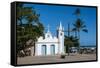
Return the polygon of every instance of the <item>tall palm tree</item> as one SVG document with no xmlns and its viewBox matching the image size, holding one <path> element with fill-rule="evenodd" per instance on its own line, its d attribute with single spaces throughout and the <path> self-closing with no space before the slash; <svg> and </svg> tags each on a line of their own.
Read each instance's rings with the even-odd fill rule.
<svg viewBox="0 0 100 68">
<path fill-rule="evenodd" d="M 78 35 L 78 39 L 80 40 L 80 35 L 80 31 L 88 32 L 87 28 L 86 30 L 86 25 L 84 23 L 81 19 L 77 19 L 75 23 L 74 25 L 73 23 L 74 28 L 73 29 L 77 31 Z M 80 50 L 80 42 L 79 40 L 79 52 Z"/>
<path fill-rule="evenodd" d="M 81 14 L 81 12 L 79 8 L 76 8 L 75 12 L 72 14 L 76 15 L 76 18 L 79 18 Z M 74 28 L 72 30 L 75 34 L 75 38 L 77 38 L 77 30 L 78 29 Z"/>
<path fill-rule="evenodd" d="M 74 28 L 71 30 L 75 32 L 75 37 L 77 38 L 78 35 L 78 39 L 80 40 L 80 35 L 80 31 L 88 32 L 87 28 L 86 30 L 86 25 L 84 23 L 80 18 L 81 12 L 79 8 L 77 8 L 74 13 L 74 15 L 78 16 L 77 17 L 77 19 L 75 23 L 74 25 L 73 23 L 74 27 Z M 79 40 L 79 50 L 80 52 L 80 42 Z"/>
</svg>

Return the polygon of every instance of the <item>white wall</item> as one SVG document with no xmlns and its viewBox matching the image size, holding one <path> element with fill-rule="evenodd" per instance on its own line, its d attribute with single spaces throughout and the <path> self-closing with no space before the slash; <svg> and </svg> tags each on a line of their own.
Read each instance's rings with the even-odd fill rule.
<svg viewBox="0 0 100 68">
<path fill-rule="evenodd" d="M 63 30 L 59 30 L 59 52 L 60 54 L 64 54 L 64 32 L 61 31 Z M 62 32 L 62 36 L 61 34 Z"/>
<path fill-rule="evenodd" d="M 36 50 L 35 54 L 36 52 L 35 56 L 41 56 L 42 54 L 42 45 L 46 45 L 46 49 L 47 47 L 46 51 L 46 55 L 51 55 L 51 45 L 54 45 L 51 43 L 48 43 L 44 44 L 36 44 Z M 55 54 L 58 54 L 58 44 L 57 43 L 53 44 L 55 45 Z"/>
<path fill-rule="evenodd" d="M 58 54 L 59 50 L 58 52 L 58 48 L 59 44 L 55 44 L 55 54 Z"/>
<path fill-rule="evenodd" d="M 14 67 L 10 65 L 10 3 L 15 0 L 0 0 L 0 68 L 14 68 Z M 74 4 L 77 4 L 82 5 L 80 4 L 87 5 L 98 5 L 99 10 L 98 17 L 99 15 L 98 20 L 99 20 L 98 23 L 99 21 L 98 26 L 99 26 L 98 29 L 99 29 L 98 36 L 99 34 L 98 38 L 100 41 L 100 0 L 20 0 L 22 1 L 26 1 L 37 2 L 37 1 L 39 2 L 58 3 Z M 100 68 L 99 65 L 100 67 L 100 61 L 98 62 L 80 63 L 63 64 L 50 65 L 46 65 L 32 66 L 24 66 L 20 68 L 28 68 L 26 67 L 31 68 Z M 100 42 L 98 42 L 99 46 L 98 45 L 99 50 L 98 51 L 100 52 Z M 100 54 L 99 55 L 99 61 L 100 59 Z"/>
</svg>

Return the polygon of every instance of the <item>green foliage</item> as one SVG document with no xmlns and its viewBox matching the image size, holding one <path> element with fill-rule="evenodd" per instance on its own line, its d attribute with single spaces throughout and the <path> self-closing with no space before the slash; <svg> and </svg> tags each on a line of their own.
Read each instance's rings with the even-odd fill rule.
<svg viewBox="0 0 100 68">
<path fill-rule="evenodd" d="M 87 31 L 86 26 L 82 20 L 83 19 L 77 18 L 77 19 L 73 25 L 75 27 L 71 30 L 75 32 L 76 39 L 78 35 L 79 43 L 79 52 L 80 50 L 80 31 L 88 32 L 88 29 Z M 75 14 L 78 18 L 81 14 L 80 9 L 78 7 L 75 12 Z"/>
<path fill-rule="evenodd" d="M 75 23 L 73 24 L 75 28 L 73 29 L 76 29 L 78 32 L 83 29 L 86 28 L 86 26 L 82 20 L 81 19 L 77 19 Z M 87 29 L 85 29 L 85 30 L 86 30 Z"/>
<path fill-rule="evenodd" d="M 87 31 L 86 26 L 82 20 L 83 19 L 78 18 L 77 19 L 73 25 L 75 27 L 71 30 L 74 31 L 76 34 L 76 38 L 78 33 L 79 40 L 80 38 L 80 31 L 88 32 L 88 29 Z M 74 14 L 79 17 L 81 14 L 81 12 L 79 8 L 76 9 Z"/>
<path fill-rule="evenodd" d="M 41 25 L 41 22 L 39 20 L 39 14 L 37 14 L 34 8 L 30 7 L 24 7 L 24 4 L 22 3 L 17 3 L 17 9 L 16 7 L 17 11 L 17 17 L 16 15 L 17 21 L 17 29 L 16 27 L 17 33 L 17 52 L 20 52 L 18 51 L 23 50 L 30 47 L 31 46 L 35 46 L 31 43 L 35 43 L 37 40 L 37 38 L 43 35 L 44 27 L 42 23 Z M 32 40 L 29 44 L 25 44 L 30 40 Z"/>
<path fill-rule="evenodd" d="M 64 44 L 66 48 L 65 47 L 67 53 L 69 49 L 71 47 L 78 47 L 79 45 L 78 39 L 75 37 L 71 36 L 69 37 L 65 35 Z"/>
<path fill-rule="evenodd" d="M 25 5 L 22 3 L 17 3 L 17 9 L 16 7 L 17 11 L 17 16 L 16 17 L 18 22 L 19 20 L 21 26 L 23 23 L 23 19 L 25 19 L 29 22 L 28 23 L 34 22 L 32 21 L 39 22 L 39 17 L 40 15 L 36 13 L 35 9 L 31 7 L 22 7 Z M 18 24 L 18 23 L 17 22 L 17 24 Z"/>
<path fill-rule="evenodd" d="M 74 13 L 74 15 L 79 16 L 80 16 L 81 12 L 79 8 L 77 8 Z"/>
</svg>

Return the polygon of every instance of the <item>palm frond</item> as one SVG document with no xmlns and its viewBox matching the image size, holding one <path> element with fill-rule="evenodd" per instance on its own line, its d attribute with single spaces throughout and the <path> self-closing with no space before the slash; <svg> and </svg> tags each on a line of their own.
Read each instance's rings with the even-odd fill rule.
<svg viewBox="0 0 100 68">
<path fill-rule="evenodd" d="M 78 7 L 73 14 L 74 14 L 78 16 L 81 14 L 80 9 Z"/>
<path fill-rule="evenodd" d="M 84 29 L 81 31 L 88 32 L 88 30 L 86 29 Z"/>
<path fill-rule="evenodd" d="M 76 31 L 78 29 L 74 28 L 73 27 L 72 31 Z"/>
</svg>

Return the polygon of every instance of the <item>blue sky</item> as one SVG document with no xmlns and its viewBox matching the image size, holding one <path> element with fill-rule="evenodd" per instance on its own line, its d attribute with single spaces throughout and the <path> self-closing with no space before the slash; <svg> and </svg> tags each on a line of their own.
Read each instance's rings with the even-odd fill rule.
<svg viewBox="0 0 100 68">
<path fill-rule="evenodd" d="M 83 7 L 69 6 L 61 6 L 47 5 L 32 4 L 25 4 L 24 6 L 30 7 L 34 7 L 38 14 L 39 12 L 40 16 L 40 19 L 39 17 L 41 24 L 42 22 L 45 28 L 45 33 L 47 30 L 47 25 L 51 26 L 50 27 L 50 31 L 51 31 L 53 35 L 56 35 L 56 30 L 58 25 L 59 26 L 60 21 L 61 21 L 65 31 L 66 29 L 67 31 L 67 24 L 70 23 L 70 28 L 73 28 L 73 25 L 71 24 L 75 23 L 75 22 L 77 18 L 74 14 L 73 14 L 77 7 L 78 8 L 81 10 L 81 14 L 80 18 L 84 21 L 86 26 L 87 26 L 88 32 L 89 33 L 81 32 L 80 33 L 80 39 L 81 45 L 96 45 L 96 8 L 87 7 Z"/>
</svg>

